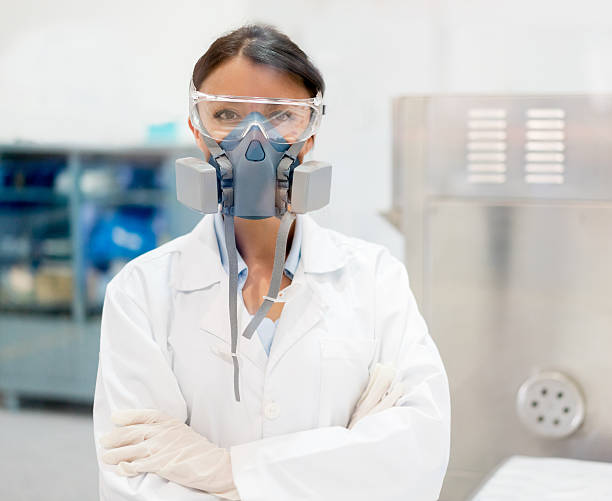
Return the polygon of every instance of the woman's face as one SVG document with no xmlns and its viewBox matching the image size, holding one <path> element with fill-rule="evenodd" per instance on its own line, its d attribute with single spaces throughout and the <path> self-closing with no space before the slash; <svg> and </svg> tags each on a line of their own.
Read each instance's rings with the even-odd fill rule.
<svg viewBox="0 0 612 501">
<path fill-rule="evenodd" d="M 243 96 L 251 96 L 277 98 L 306 99 L 311 97 L 305 86 L 285 72 L 266 65 L 255 64 L 247 58 L 236 56 L 221 64 L 203 81 L 198 90 L 209 94 Z M 189 121 L 189 125 L 193 133 L 199 148 L 203 151 L 205 158 L 209 158 L 209 151 L 201 137 L 199 132 Z M 314 135 L 306 141 L 298 156 L 301 163 L 305 155 L 314 145 Z"/>
</svg>

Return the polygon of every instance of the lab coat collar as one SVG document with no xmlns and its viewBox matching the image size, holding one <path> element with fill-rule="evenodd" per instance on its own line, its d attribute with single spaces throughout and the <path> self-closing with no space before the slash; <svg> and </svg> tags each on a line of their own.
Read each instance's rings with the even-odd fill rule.
<svg viewBox="0 0 612 501">
<path fill-rule="evenodd" d="M 268 370 L 272 370 L 285 354 L 303 338 L 324 316 L 329 307 L 324 297 L 316 293 L 306 275 L 304 265 L 299 263 L 292 285 L 280 292 L 286 295 L 289 288 L 294 289 L 283 308 L 276 330 L 269 357 Z"/>
<path fill-rule="evenodd" d="M 295 277 L 291 285 L 281 291 L 281 297 L 286 294 L 291 297 L 281 298 L 285 303 L 282 314 L 278 322 L 269 357 L 266 353 L 257 334 L 248 339 L 241 335 L 251 319 L 242 302 L 238 300 L 238 356 L 240 363 L 246 359 L 262 372 L 266 370 L 266 365 L 270 371 L 293 346 L 319 322 L 329 307 L 323 298 L 316 294 L 308 281 L 301 261 L 297 269 Z M 202 311 L 199 328 L 214 336 L 224 343 L 222 350 L 225 360 L 231 360 L 231 336 L 229 319 L 228 292 L 228 281 L 224 280 L 219 284 L 202 291 Z M 291 288 L 291 294 L 287 291 Z"/>
<path fill-rule="evenodd" d="M 339 247 L 333 238 L 333 232 L 318 225 L 310 215 L 297 215 L 303 219 L 303 229 L 302 252 L 301 256 L 303 263 L 305 273 L 326 273 L 335 271 L 343 267 L 346 263 L 348 255 L 345 249 Z"/>
<path fill-rule="evenodd" d="M 188 291 L 206 288 L 213 284 L 227 279 L 227 274 L 222 266 L 217 239 L 214 227 L 214 218 L 211 214 L 203 217 L 193 230 L 185 236 L 180 249 L 177 266 L 173 274 L 172 283 L 177 290 Z M 346 265 L 347 251 L 337 246 L 331 231 L 321 227 L 308 215 L 298 215 L 302 220 L 303 233 L 300 262 L 303 266 L 305 273 L 326 273 L 335 271 Z"/>
<path fill-rule="evenodd" d="M 215 283 L 220 282 L 227 276 L 222 266 L 214 228 L 214 220 L 212 215 L 204 216 L 191 232 L 183 237 L 182 245 L 180 245 L 177 264 L 172 271 L 173 276 L 171 282 L 176 290 L 183 291 L 191 291 L 206 288 Z"/>
<path fill-rule="evenodd" d="M 222 355 L 231 365 L 231 337 L 228 300 L 229 286 L 228 280 L 223 280 L 219 284 L 202 291 L 202 310 L 199 327 L 223 342 Z M 265 369 L 268 357 L 261 343 L 259 336 L 255 335 L 248 339 L 241 335 L 249 321 L 250 317 L 242 302 L 238 300 L 238 352 L 239 360 L 246 359 L 261 370 Z"/>
</svg>

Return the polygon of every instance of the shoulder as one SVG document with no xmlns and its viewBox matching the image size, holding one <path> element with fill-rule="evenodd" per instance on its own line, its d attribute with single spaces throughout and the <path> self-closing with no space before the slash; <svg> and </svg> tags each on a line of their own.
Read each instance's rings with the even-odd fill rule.
<svg viewBox="0 0 612 501">
<path fill-rule="evenodd" d="M 146 284 L 157 285 L 169 282 L 172 268 L 176 258 L 189 243 L 190 234 L 185 234 L 167 242 L 156 248 L 135 258 L 127 263 L 113 278 L 107 288 L 121 290 L 129 295 L 136 297 L 142 295 L 142 289 Z"/>
<path fill-rule="evenodd" d="M 387 247 L 379 243 L 371 242 L 361 238 L 347 235 L 339 231 L 323 227 L 319 227 L 319 231 L 324 232 L 332 247 L 334 247 L 342 257 L 349 270 L 364 269 L 376 274 L 383 273 L 405 273 L 406 269 L 402 261 L 392 255 Z"/>
<path fill-rule="evenodd" d="M 113 279 L 109 285 L 109 289 L 118 288 L 152 307 L 162 304 L 167 304 L 170 297 L 175 291 L 192 291 L 205 287 L 222 278 L 224 272 L 220 262 L 218 244 L 212 217 L 205 216 L 191 232 L 174 239 L 130 261 Z"/>
</svg>

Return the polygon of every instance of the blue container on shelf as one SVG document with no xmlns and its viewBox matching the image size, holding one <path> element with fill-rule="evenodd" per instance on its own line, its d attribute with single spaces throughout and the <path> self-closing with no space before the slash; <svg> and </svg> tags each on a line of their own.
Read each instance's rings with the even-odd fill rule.
<svg viewBox="0 0 612 501">
<path fill-rule="evenodd" d="M 132 208 L 120 208 L 98 220 L 93 226 L 88 243 L 87 254 L 88 260 L 95 266 L 101 269 L 106 269 L 113 260 L 130 260 L 145 252 L 152 250 L 156 247 L 157 239 L 153 227 L 152 211 Z"/>
</svg>

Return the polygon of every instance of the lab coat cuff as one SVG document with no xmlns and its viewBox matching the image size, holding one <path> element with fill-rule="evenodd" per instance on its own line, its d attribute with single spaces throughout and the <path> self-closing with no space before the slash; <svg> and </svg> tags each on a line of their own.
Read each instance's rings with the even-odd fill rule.
<svg viewBox="0 0 612 501">
<path fill-rule="evenodd" d="M 261 481 L 261 476 L 257 475 L 256 461 L 258 445 L 256 441 L 233 446 L 230 449 L 233 480 L 242 501 L 265 501 L 264 492 Z"/>
</svg>

